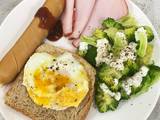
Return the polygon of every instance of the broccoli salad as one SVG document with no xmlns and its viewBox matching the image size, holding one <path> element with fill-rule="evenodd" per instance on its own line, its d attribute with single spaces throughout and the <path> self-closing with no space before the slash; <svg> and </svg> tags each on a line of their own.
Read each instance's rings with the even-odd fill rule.
<svg viewBox="0 0 160 120">
<path fill-rule="evenodd" d="M 78 50 L 78 54 L 85 58 L 89 63 L 95 67 L 97 72 L 96 76 L 95 91 L 95 102 L 100 113 L 106 112 L 110 110 L 115 110 L 120 102 L 121 101 L 130 99 L 132 96 L 139 95 L 147 91 L 154 83 L 160 79 L 160 67 L 154 65 L 154 61 L 152 59 L 153 47 L 152 43 L 154 36 L 152 29 L 148 26 L 139 26 L 134 17 L 130 16 L 126 16 L 119 20 L 115 20 L 111 18 L 105 19 L 102 23 L 102 27 L 97 29 L 93 32 L 92 36 L 81 36 L 81 41 Z"/>
</svg>

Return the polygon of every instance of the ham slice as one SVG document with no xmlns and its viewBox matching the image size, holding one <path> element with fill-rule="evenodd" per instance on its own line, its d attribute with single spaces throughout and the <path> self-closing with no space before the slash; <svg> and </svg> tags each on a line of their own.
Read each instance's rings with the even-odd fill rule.
<svg viewBox="0 0 160 120">
<path fill-rule="evenodd" d="M 98 0 L 95 7 L 92 15 L 89 22 L 86 27 L 82 34 L 85 35 L 91 35 L 91 33 L 96 29 L 94 28 L 101 27 L 101 24 L 103 20 L 109 17 L 111 18 L 118 19 L 122 17 L 127 15 L 128 13 L 128 7 L 126 1 L 127 0 Z"/>
<path fill-rule="evenodd" d="M 87 25 L 82 33 L 82 35 L 85 35 L 90 36 L 95 29 L 99 27 L 101 27 L 101 22 L 105 19 L 109 17 L 116 19 L 118 19 L 122 17 L 127 15 L 128 13 L 128 9 L 127 0 L 97 0 L 97 1 L 89 21 Z M 80 39 L 76 39 L 78 40 L 73 41 L 74 46 L 78 47 Z"/>
<path fill-rule="evenodd" d="M 72 33 L 72 31 L 73 25 L 72 27 L 73 22 L 74 8 L 75 0 L 66 0 L 66 6 L 61 18 L 62 23 L 63 27 L 63 31 L 64 35 L 68 35 Z"/>
<path fill-rule="evenodd" d="M 79 38 L 80 35 L 84 29 L 86 25 L 87 24 L 93 10 L 96 0 L 76 0 L 75 5 L 76 10 L 75 11 L 75 21 L 73 27 L 74 25 L 74 28 L 73 33 L 68 37 L 72 39 Z"/>
<path fill-rule="evenodd" d="M 80 42 L 80 38 L 78 39 L 76 39 L 72 41 L 72 45 L 76 48 L 78 47 Z"/>
</svg>

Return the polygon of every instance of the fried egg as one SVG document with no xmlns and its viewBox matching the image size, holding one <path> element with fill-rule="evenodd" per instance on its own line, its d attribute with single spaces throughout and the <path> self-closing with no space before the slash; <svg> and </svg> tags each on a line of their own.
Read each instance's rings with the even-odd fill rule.
<svg viewBox="0 0 160 120">
<path fill-rule="evenodd" d="M 47 53 L 36 53 L 32 55 L 26 64 L 24 70 L 23 85 L 25 86 L 30 97 L 33 101 L 34 103 L 43 107 L 52 109 L 57 110 L 61 110 L 65 109 L 69 107 L 78 107 L 87 94 L 89 90 L 88 83 L 89 79 L 87 74 L 83 65 L 74 58 L 71 53 L 67 52 L 57 57 L 51 55 Z"/>
</svg>

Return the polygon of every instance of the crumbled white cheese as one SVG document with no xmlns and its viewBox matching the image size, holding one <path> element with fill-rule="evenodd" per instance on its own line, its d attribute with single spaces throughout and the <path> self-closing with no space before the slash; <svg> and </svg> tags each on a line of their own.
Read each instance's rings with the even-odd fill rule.
<svg viewBox="0 0 160 120">
<path fill-rule="evenodd" d="M 129 86 L 127 82 L 124 82 L 122 85 L 122 86 L 125 91 L 127 95 L 130 95 L 132 91 L 131 90 L 130 84 Z"/>
<path fill-rule="evenodd" d="M 114 97 L 118 102 L 121 98 L 121 93 L 119 92 L 117 92 Z"/>
<path fill-rule="evenodd" d="M 97 40 L 97 51 L 96 62 L 97 66 L 104 62 L 106 57 L 107 57 L 108 53 L 108 50 L 110 47 L 108 40 L 105 38 L 103 39 Z"/>
<path fill-rule="evenodd" d="M 142 66 L 141 68 L 141 72 L 139 73 L 143 76 L 146 76 L 149 70 L 146 66 Z"/>
<path fill-rule="evenodd" d="M 121 39 L 126 40 L 126 35 L 122 32 L 117 32 L 116 35 L 116 37 L 123 38 Z"/>
<path fill-rule="evenodd" d="M 100 83 L 100 87 L 105 94 L 109 94 L 112 98 L 113 96 L 118 102 L 121 98 L 121 95 L 118 91 L 117 93 L 113 92 L 108 88 L 106 84 L 102 83 L 101 85 Z"/>
<path fill-rule="evenodd" d="M 118 59 L 114 60 L 113 57 L 113 53 L 108 53 L 108 48 L 110 47 L 109 43 L 107 39 L 100 39 L 102 40 L 98 40 L 97 45 L 97 55 L 96 60 L 97 66 L 101 64 L 99 63 L 107 63 L 105 64 L 109 65 L 117 70 L 121 71 L 122 70 L 124 69 L 124 62 L 126 62 L 128 60 L 136 60 L 136 48 L 137 44 L 132 42 L 127 46 L 120 52 L 120 57 Z M 120 34 L 122 33 L 118 33 L 116 34 Z M 122 35 L 121 35 L 121 36 L 125 37 Z"/>
<path fill-rule="evenodd" d="M 145 31 L 144 27 L 140 27 L 140 29 L 139 27 L 137 31 L 135 31 L 135 35 L 136 41 L 139 41 L 141 36 L 138 35 L 141 33 L 143 33 L 145 37 L 146 35 L 147 37 L 146 29 Z"/>
<path fill-rule="evenodd" d="M 123 49 L 120 53 L 120 57 L 114 61 L 113 60 L 110 64 L 110 66 L 118 70 L 123 70 L 124 68 L 124 62 L 126 62 L 128 60 L 136 60 L 136 54 L 135 56 L 136 48 L 137 45 L 136 44 L 131 42 L 130 44 Z"/>
<path fill-rule="evenodd" d="M 116 85 L 117 86 L 119 82 L 118 79 L 115 78 L 114 81 L 114 85 Z"/>
<path fill-rule="evenodd" d="M 110 66 L 114 68 L 115 68 L 115 69 L 120 71 L 124 69 L 124 67 L 123 60 L 119 59 L 117 59 L 117 60 L 110 63 Z"/>
<path fill-rule="evenodd" d="M 100 83 L 100 87 L 104 93 L 109 94 L 111 97 L 115 97 L 113 96 L 116 94 L 111 91 L 109 89 L 103 82 L 101 85 Z"/>
<path fill-rule="evenodd" d="M 88 43 L 84 42 L 80 42 L 79 49 L 81 51 L 87 51 L 88 49 Z"/>
<path fill-rule="evenodd" d="M 108 44 L 109 44 L 108 40 L 105 38 L 97 40 L 97 47 L 104 47 Z"/>
<path fill-rule="evenodd" d="M 136 54 L 135 56 L 136 48 L 137 44 L 132 42 L 128 45 L 128 46 L 123 49 L 120 54 L 120 59 L 124 61 L 122 62 L 124 62 L 130 59 L 131 60 L 136 60 Z"/>
<path fill-rule="evenodd" d="M 140 69 L 140 71 L 138 72 L 130 78 L 129 78 L 122 83 L 122 86 L 128 95 L 132 94 L 131 93 L 131 88 L 132 86 L 137 87 L 139 87 L 141 84 L 143 80 L 143 76 L 144 78 L 147 74 L 149 70 L 146 66 L 142 66 Z"/>
<path fill-rule="evenodd" d="M 113 53 L 109 53 L 109 55 L 108 55 L 101 60 L 103 62 L 109 65 L 112 61 L 113 57 Z"/>
</svg>

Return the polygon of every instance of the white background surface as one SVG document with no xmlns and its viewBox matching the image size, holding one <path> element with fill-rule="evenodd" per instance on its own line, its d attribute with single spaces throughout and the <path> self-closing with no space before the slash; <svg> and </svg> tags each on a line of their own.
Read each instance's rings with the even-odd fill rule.
<svg viewBox="0 0 160 120">
<path fill-rule="evenodd" d="M 132 0 L 139 6 L 141 7 L 139 8 L 143 8 L 142 9 L 148 16 L 151 20 L 158 32 L 159 32 L 160 22 L 160 15 L 158 14 L 160 10 L 160 1 L 158 0 Z M 10 11 L 14 6 L 18 4 L 21 0 L 0 0 L 0 6 L 1 4 L 0 11 L 0 24 L 4 18 Z M 156 107 L 150 116 L 148 120 L 160 120 L 160 113 L 159 115 L 160 109 L 160 99 L 158 103 L 156 106 Z M 1 120 L 1 116 L 0 119 Z"/>
</svg>

